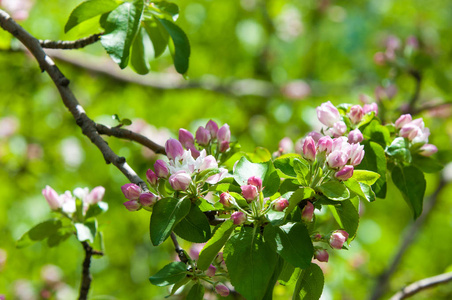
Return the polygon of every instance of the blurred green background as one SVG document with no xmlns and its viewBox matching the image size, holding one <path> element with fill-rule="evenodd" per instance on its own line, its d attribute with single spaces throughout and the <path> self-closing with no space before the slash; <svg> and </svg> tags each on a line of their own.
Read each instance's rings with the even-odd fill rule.
<svg viewBox="0 0 452 300">
<path fill-rule="evenodd" d="M 373 57 L 376 52 L 385 50 L 385 42 L 391 34 L 403 41 L 411 35 L 418 37 L 422 55 L 411 63 L 423 75 L 417 107 L 451 101 L 452 55 L 452 2 L 444 0 L 298 1 L 264 0 L 188 0 L 176 1 L 181 11 L 178 23 L 188 35 L 192 49 L 187 82 L 174 71 L 169 52 L 151 63 L 154 74 L 141 77 L 114 67 L 99 43 L 80 50 L 58 52 L 67 59 L 55 61 L 71 82 L 70 86 L 90 117 L 98 122 L 114 126 L 113 114 L 134 120 L 133 127 L 162 144 L 170 136 L 176 136 L 180 127 L 193 131 L 210 119 L 230 125 L 232 134 L 245 151 L 252 152 L 256 146 L 266 147 L 272 152 L 278 150 L 278 141 L 287 135 L 295 141 L 314 128 L 318 129 L 314 107 L 325 101 L 357 104 L 362 93 L 375 99 L 375 89 L 380 86 L 387 92 L 397 90 L 394 97 L 380 96 L 380 109 L 386 108 L 385 121 L 393 121 L 410 100 L 415 90 L 415 79 L 400 68 L 375 65 Z M 57 248 L 48 248 L 43 242 L 24 249 L 15 249 L 15 241 L 32 226 L 50 217 L 50 210 L 41 194 L 44 185 L 50 185 L 59 193 L 79 187 L 105 186 L 110 210 L 99 218 L 105 240 L 105 257 L 92 261 L 93 281 L 89 299 L 161 299 L 168 294 L 167 289 L 152 286 L 147 279 L 176 256 L 169 240 L 157 249 L 149 241 L 149 213 L 145 211 L 130 213 L 121 205 L 124 200 L 120 187 L 128 181 L 114 166 L 105 164 L 101 154 L 82 133 L 64 106 L 55 87 L 47 75 L 41 73 L 36 62 L 22 51 L 9 51 L 18 47 L 2 30 L 0 60 L 0 183 L 0 293 L 11 299 L 42 299 L 43 269 L 47 275 L 56 271 L 45 266 L 54 265 L 60 268 L 65 294 L 59 299 L 73 299 L 77 296 L 84 253 L 78 241 L 73 237 Z M 390 262 L 406 230 L 414 221 L 398 191 L 390 184 L 387 198 L 364 204 L 358 234 L 349 251 L 331 251 L 330 261 L 324 265 L 325 279 L 324 299 L 369 299 L 377 277 Z M 392 277 L 385 299 L 410 282 L 452 270 L 452 184 L 446 184 L 439 194 L 436 205 Z M 72 40 L 98 32 L 94 21 L 64 35 L 63 27 L 72 9 L 82 1 L 72 0 L 36 0 L 22 26 L 39 39 Z M 424 110 L 421 114 L 432 133 L 430 139 L 440 150 L 437 156 L 445 165 L 452 159 L 451 148 L 452 124 L 450 104 L 434 110 Z M 157 157 L 132 142 L 106 137 L 113 150 L 122 155 L 142 177 Z M 175 88 L 157 88 L 124 81 L 64 61 L 70 58 L 82 63 L 94 58 L 92 65 L 114 69 L 109 73 L 121 74 L 130 80 L 160 78 L 166 84 L 175 81 Z M 448 284 L 423 292 L 412 299 L 452 299 L 452 287 Z M 427 179 L 427 195 L 433 194 L 438 185 L 440 174 L 428 174 Z M 275 299 L 289 299 L 291 287 L 276 286 Z M 448 166 L 443 173 L 446 180 L 452 180 L 452 168 Z M 403 66 L 410 63 L 402 59 L 399 63 Z"/>
</svg>

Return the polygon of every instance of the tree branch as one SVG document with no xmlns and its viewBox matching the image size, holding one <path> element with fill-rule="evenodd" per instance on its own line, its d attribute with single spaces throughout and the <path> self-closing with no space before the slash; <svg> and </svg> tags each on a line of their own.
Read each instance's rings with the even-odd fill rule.
<svg viewBox="0 0 452 300">
<path fill-rule="evenodd" d="M 182 262 L 186 264 L 189 262 L 189 258 L 187 257 L 185 252 L 180 246 L 177 240 L 177 238 L 173 231 L 172 233 L 171 231 L 171 239 L 174 245 L 176 253 L 177 253 L 179 258 L 181 261 Z"/>
<path fill-rule="evenodd" d="M 433 287 L 437 285 L 446 283 L 452 280 L 452 272 L 449 272 L 432 277 L 426 278 L 413 283 L 407 286 L 390 298 L 390 300 L 399 300 L 407 298 L 425 289 Z"/>
<path fill-rule="evenodd" d="M 103 253 L 98 251 L 93 250 L 93 249 L 89 244 L 88 242 L 84 241 L 82 244 L 85 251 L 85 258 L 82 265 L 82 276 L 80 288 L 79 296 L 78 300 L 86 300 L 89 292 L 90 286 L 92 279 L 90 272 L 91 257 L 94 255 L 103 255 Z"/>
<path fill-rule="evenodd" d="M 102 33 L 97 33 L 99 34 L 94 34 L 88 37 L 73 41 L 61 41 L 43 40 L 39 40 L 39 42 L 42 48 L 57 49 L 70 50 L 83 48 L 100 40 L 100 36 L 104 34 Z"/>
<path fill-rule="evenodd" d="M 96 126 L 97 132 L 102 135 L 114 136 L 123 139 L 134 141 L 152 150 L 158 154 L 165 154 L 165 148 L 157 144 L 146 137 L 142 135 L 129 130 L 118 127 L 111 127 L 97 123 Z"/>
<path fill-rule="evenodd" d="M 53 81 L 59 92 L 64 104 L 73 116 L 77 124 L 82 129 L 82 133 L 88 137 L 98 148 L 102 153 L 107 164 L 111 163 L 117 167 L 129 180 L 129 181 L 138 185 L 144 190 L 148 190 L 146 184 L 126 162 L 125 157 L 119 157 L 108 145 L 98 132 L 96 127 L 96 123 L 91 119 L 87 115 L 68 86 L 70 82 L 62 73 L 49 56 L 45 53 L 37 39 L 31 35 L 19 25 L 4 11 L 0 9 L 0 26 L 18 39 L 32 54 L 36 59 L 42 71 L 46 71 Z"/>
<path fill-rule="evenodd" d="M 427 202 L 420 217 L 413 223 L 409 227 L 397 251 L 388 267 L 382 272 L 378 278 L 374 288 L 373 292 L 370 297 L 371 300 L 376 300 L 381 298 L 386 291 L 390 279 L 392 275 L 396 270 L 402 259 L 406 251 L 409 247 L 415 240 L 417 234 L 420 230 L 428 218 L 430 213 L 437 202 L 439 193 L 440 193 L 446 184 L 445 180 L 441 177 L 440 181 L 436 189 Z"/>
</svg>

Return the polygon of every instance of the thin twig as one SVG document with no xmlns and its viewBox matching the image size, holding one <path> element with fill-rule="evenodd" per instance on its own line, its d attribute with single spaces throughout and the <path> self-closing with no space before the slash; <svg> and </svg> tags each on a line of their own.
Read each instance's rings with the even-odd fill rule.
<svg viewBox="0 0 452 300">
<path fill-rule="evenodd" d="M 134 141 L 152 150 L 158 154 L 165 154 L 165 148 L 162 146 L 157 144 L 151 140 L 146 137 L 142 135 L 129 130 L 118 127 L 111 127 L 97 123 L 96 128 L 99 134 L 118 137 L 119 138 Z"/>
<path fill-rule="evenodd" d="M 79 300 L 86 300 L 87 298 L 91 283 L 92 279 L 90 272 L 91 257 L 94 255 L 103 255 L 103 253 L 99 251 L 95 251 L 89 244 L 88 242 L 84 241 L 82 243 L 85 253 L 85 258 L 82 265 L 82 276 L 79 295 Z"/>
<path fill-rule="evenodd" d="M 179 258 L 181 261 L 182 262 L 186 264 L 189 262 L 189 258 L 187 257 L 185 252 L 180 246 L 177 240 L 177 238 L 173 231 L 171 234 L 171 239 L 174 245 L 176 253 L 177 253 Z"/>
<path fill-rule="evenodd" d="M 446 184 L 445 180 L 441 177 L 440 181 L 435 191 L 429 198 L 424 207 L 423 211 L 421 215 L 415 222 L 411 224 L 406 233 L 403 240 L 400 245 L 390 264 L 378 278 L 374 288 L 373 292 L 370 297 L 370 300 L 376 300 L 381 298 L 386 291 L 390 279 L 392 275 L 396 270 L 400 263 L 406 251 L 409 247 L 415 240 L 417 234 L 420 230 L 423 225 L 427 220 L 430 213 L 437 202 L 439 193 L 440 193 Z"/>
<path fill-rule="evenodd" d="M 425 289 L 433 287 L 437 285 L 446 283 L 452 280 L 452 272 L 450 272 L 423 279 L 413 283 L 407 286 L 390 298 L 390 300 L 399 300 L 407 298 Z"/>
<path fill-rule="evenodd" d="M 99 34 L 94 34 L 88 37 L 73 41 L 63 41 L 43 40 L 39 40 L 39 42 L 42 48 L 57 49 L 70 50 L 83 48 L 96 42 L 100 40 L 100 36 L 104 33 L 97 33 Z"/>
<path fill-rule="evenodd" d="M 410 100 L 407 111 L 405 113 L 413 114 L 415 111 L 416 102 L 419 100 L 421 87 L 422 81 L 422 74 L 417 70 L 410 70 L 409 73 L 413 78 L 415 81 L 415 88 Z"/>
</svg>

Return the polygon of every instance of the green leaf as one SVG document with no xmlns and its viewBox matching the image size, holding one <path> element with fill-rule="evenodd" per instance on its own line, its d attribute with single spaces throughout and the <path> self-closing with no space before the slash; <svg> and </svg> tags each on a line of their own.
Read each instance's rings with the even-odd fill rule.
<svg viewBox="0 0 452 300">
<path fill-rule="evenodd" d="M 365 126 L 364 130 L 360 129 L 365 137 L 370 140 L 379 144 L 383 147 L 386 147 L 387 143 L 388 145 L 390 141 L 390 135 L 389 131 L 385 126 L 381 125 L 379 121 L 375 119 Z"/>
<path fill-rule="evenodd" d="M 270 223 L 275 226 L 282 225 L 284 222 L 286 215 L 284 211 L 282 211 L 270 210 L 266 215 L 267 218 Z"/>
<path fill-rule="evenodd" d="M 66 240 L 71 236 L 73 235 L 72 229 L 68 230 L 60 230 L 48 237 L 47 241 L 47 245 L 50 247 L 55 247 Z"/>
<path fill-rule="evenodd" d="M 261 147 L 256 147 L 253 153 L 249 153 L 248 156 L 251 161 L 255 163 L 267 162 L 268 161 L 272 159 L 272 156 L 268 149 Z"/>
<path fill-rule="evenodd" d="M 181 74 L 185 74 L 187 72 L 189 65 L 190 50 L 190 46 L 189 41 L 184 31 L 173 22 L 165 19 L 156 18 L 163 26 L 169 34 L 174 44 L 175 52 L 173 58 L 175 67 L 177 72 Z"/>
<path fill-rule="evenodd" d="M 317 189 L 316 190 L 320 191 L 322 194 L 331 200 L 336 201 L 342 201 L 348 199 L 350 196 L 350 192 L 342 182 L 334 181 L 329 181 L 325 183 L 315 188 Z"/>
<path fill-rule="evenodd" d="M 86 213 L 85 218 L 86 219 L 97 216 L 98 215 L 107 211 L 108 209 L 108 204 L 105 202 L 99 202 L 93 205 L 90 205 Z"/>
<path fill-rule="evenodd" d="M 165 298 L 168 298 L 173 295 L 178 291 L 178 289 L 185 285 L 192 280 L 188 277 L 184 277 L 184 278 L 176 283 L 172 286 L 171 291 L 169 295 L 165 296 Z"/>
<path fill-rule="evenodd" d="M 76 223 L 74 224 L 76 229 L 77 239 L 82 242 L 89 240 L 92 244 L 93 242 L 97 232 L 97 220 L 93 219 L 95 220 L 91 220 L 84 223 Z"/>
<path fill-rule="evenodd" d="M 421 170 L 426 173 L 435 173 L 440 171 L 443 169 L 443 165 L 440 162 L 435 159 L 431 157 L 426 157 L 419 154 L 416 154 L 412 156 L 412 164 Z"/>
<path fill-rule="evenodd" d="M 262 238 L 261 234 L 254 233 L 252 228 L 242 227 L 240 233 L 231 237 L 225 245 L 223 254 L 232 284 L 239 293 L 249 300 L 253 300 L 262 299 L 266 292 L 266 288 L 269 283 L 275 268 L 277 260 L 277 255 Z"/>
<path fill-rule="evenodd" d="M 149 278 L 150 283 L 157 286 L 165 286 L 169 285 L 174 284 L 182 280 L 186 277 L 186 265 L 181 262 L 171 262 L 164 267 L 154 275 Z"/>
<path fill-rule="evenodd" d="M 154 57 L 156 58 L 163 54 L 163 53 L 167 47 L 169 38 L 169 34 L 168 33 L 165 29 L 160 23 L 161 22 L 155 21 L 156 20 L 150 21 L 147 20 L 143 22 L 143 25 L 149 36 L 151 40 L 154 50 Z"/>
<path fill-rule="evenodd" d="M 375 201 L 375 194 L 369 185 L 359 182 L 352 178 L 350 178 L 346 181 L 344 181 L 344 183 L 350 191 L 354 193 L 360 197 L 361 199 L 366 200 L 370 202 Z"/>
<path fill-rule="evenodd" d="M 313 246 L 307 229 L 302 223 L 288 223 L 280 227 L 269 224 L 264 228 L 264 237 L 269 246 L 288 262 L 292 264 L 293 266 L 305 269 L 310 265 L 314 252 Z"/>
<path fill-rule="evenodd" d="M 310 173 L 310 167 L 308 162 L 307 162 L 303 159 L 294 159 L 293 162 L 294 166 L 294 170 L 297 175 L 297 178 L 302 185 L 307 186 L 309 182 L 308 177 L 309 179 Z"/>
<path fill-rule="evenodd" d="M 354 170 L 352 178 L 359 182 L 364 183 L 368 185 L 372 185 L 373 184 L 381 177 L 380 174 L 371 171 L 363 170 Z"/>
<path fill-rule="evenodd" d="M 32 228 L 21 237 L 16 243 L 16 248 L 23 248 L 37 241 L 43 240 L 54 234 L 61 228 L 62 224 L 59 219 L 51 219 L 37 225 Z"/>
<path fill-rule="evenodd" d="M 164 198 L 159 201 L 154 205 L 150 223 L 150 232 L 151 240 L 154 246 L 157 246 L 164 242 L 169 236 L 174 227 L 189 213 L 191 207 L 191 203 L 189 199 L 185 198 L 181 200 L 173 198 Z"/>
<path fill-rule="evenodd" d="M 284 261 L 284 264 L 281 272 L 279 276 L 278 280 L 281 285 L 290 285 L 290 284 L 295 282 L 296 281 L 291 281 L 291 277 L 292 278 L 295 271 L 296 270 L 294 266 L 286 261 Z"/>
<path fill-rule="evenodd" d="M 412 159 L 410 150 L 409 149 L 409 144 L 408 140 L 402 137 L 398 137 L 394 139 L 394 140 L 391 144 L 391 145 L 386 148 L 386 153 L 390 156 L 394 157 L 402 162 L 411 163 Z"/>
<path fill-rule="evenodd" d="M 202 270 L 207 270 L 207 269 L 215 258 L 230 236 L 235 227 L 232 220 L 227 220 L 217 229 L 212 237 L 206 244 L 201 251 L 199 255 L 199 258 L 197 263 L 197 267 Z"/>
<path fill-rule="evenodd" d="M 143 0 L 137 0 L 132 3 L 130 2 L 126 2 L 120 5 L 108 15 L 106 21 L 105 34 L 101 36 L 101 43 L 114 62 L 117 63 L 122 70 L 127 66 L 129 58 L 130 48 L 135 37 L 137 35 L 141 19 L 144 5 Z"/>
<path fill-rule="evenodd" d="M 311 188 L 307 187 L 303 187 L 298 189 L 288 198 L 289 204 L 288 208 L 285 209 L 285 212 L 286 216 L 290 214 L 297 206 L 301 201 L 307 199 L 311 198 L 315 195 L 315 191 Z"/>
<path fill-rule="evenodd" d="M 280 170 L 286 175 L 290 176 L 291 177 L 297 177 L 297 174 L 294 169 L 294 162 L 295 157 L 289 157 L 285 155 L 282 156 L 274 160 L 274 167 Z M 297 155 L 297 159 L 301 156 Z"/>
<path fill-rule="evenodd" d="M 417 168 L 413 166 L 409 166 L 405 167 L 396 166 L 392 171 L 392 179 L 397 188 L 400 190 L 404 199 L 407 203 L 413 212 L 414 220 L 418 218 L 422 212 L 423 206 L 423 200 L 426 187 L 426 182 L 423 173 Z"/>
<path fill-rule="evenodd" d="M 263 193 L 264 197 L 269 197 L 273 195 L 278 191 L 279 187 L 280 180 L 274 167 L 271 161 L 268 161 L 264 163 L 253 163 L 249 161 L 243 156 L 236 165 L 233 177 L 240 186 L 246 185 L 249 177 L 254 176 L 261 178 L 263 182 Z"/>
<path fill-rule="evenodd" d="M 90 0 L 83 2 L 79 5 L 72 11 L 66 24 L 64 29 L 65 33 L 66 33 L 73 28 L 79 24 L 94 17 L 98 16 L 111 11 L 118 7 L 121 2 L 114 0 Z"/>
<path fill-rule="evenodd" d="M 282 270 L 284 265 L 284 260 L 282 257 L 278 256 L 277 262 L 271 278 L 267 286 L 265 294 L 262 300 L 272 300 L 273 298 L 273 292 L 275 285 Z"/>
<path fill-rule="evenodd" d="M 323 291 L 324 282 L 324 278 L 323 273 L 319 266 L 315 264 L 311 263 L 310 267 L 302 272 L 301 275 L 298 279 L 297 283 L 295 287 L 293 298 L 295 300 L 317 300 L 320 298 Z"/>
<path fill-rule="evenodd" d="M 153 3 L 158 9 L 166 13 L 175 21 L 177 20 L 179 13 L 179 8 L 175 3 L 164 1 L 159 1 Z"/>
<path fill-rule="evenodd" d="M 205 291 L 204 286 L 199 283 L 193 285 L 188 294 L 186 298 L 188 300 L 203 300 L 203 298 Z"/>
<path fill-rule="evenodd" d="M 298 181 L 299 180 L 289 179 L 291 178 L 284 180 L 281 184 L 280 189 L 280 193 L 283 194 L 294 191 L 301 187 Z"/>
<path fill-rule="evenodd" d="M 371 186 L 377 196 L 380 198 L 385 198 L 386 194 L 386 169 L 387 171 L 386 162 L 386 158 L 384 149 L 378 144 L 374 142 L 363 141 L 365 154 L 361 164 L 355 167 L 355 170 L 367 170 L 372 171 L 378 173 L 381 177 Z"/>
<path fill-rule="evenodd" d="M 339 206 L 330 206 L 334 213 L 333 214 L 340 227 L 344 229 L 349 235 L 351 241 L 355 237 L 357 230 L 359 222 L 359 216 L 358 212 L 353 204 L 350 200 L 341 201 Z"/>
<path fill-rule="evenodd" d="M 147 51 L 146 50 L 146 37 L 147 35 L 144 28 L 139 28 L 136 36 L 133 42 L 131 53 L 131 58 L 130 63 L 135 72 L 142 75 L 149 73 L 150 69 L 150 65 L 148 60 L 146 56 Z M 121 121 L 124 123 L 124 120 Z M 123 124 L 126 125 L 128 124 Z"/>
<path fill-rule="evenodd" d="M 180 237 L 188 241 L 196 243 L 203 243 L 211 238 L 211 234 L 210 225 L 208 220 L 205 214 L 201 211 L 199 207 L 192 203 L 189 213 L 174 227 L 174 232 Z"/>
</svg>

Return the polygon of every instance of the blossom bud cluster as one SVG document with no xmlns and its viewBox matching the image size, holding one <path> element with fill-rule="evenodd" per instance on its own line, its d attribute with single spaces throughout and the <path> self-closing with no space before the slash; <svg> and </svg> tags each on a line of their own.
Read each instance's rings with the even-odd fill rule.
<svg viewBox="0 0 452 300">
<path fill-rule="evenodd" d="M 425 125 L 422 118 L 420 118 L 413 120 L 411 114 L 404 114 L 397 119 L 395 123 L 395 127 L 397 131 L 399 136 L 406 138 L 414 144 L 423 144 L 420 148 L 420 154 L 425 156 L 429 156 L 437 152 L 438 148 L 434 145 L 428 143 L 428 138 L 430 134 L 430 130 Z"/>
<path fill-rule="evenodd" d="M 356 105 L 352 106 L 347 114 L 343 117 L 340 114 L 337 108 L 329 101 L 324 103 L 323 103 L 316 109 L 318 118 L 320 122 L 328 127 L 325 131 L 325 134 L 334 137 L 339 137 L 344 135 L 348 130 L 347 126 L 343 119 L 344 118 L 347 117 L 350 121 L 351 126 L 354 127 L 362 121 L 364 116 L 373 112 L 377 115 L 378 113 L 378 108 L 377 103 L 365 104 L 361 107 L 360 105 Z M 355 129 L 352 134 L 348 136 L 351 143 L 356 143 L 361 142 L 363 138 L 361 134 L 358 129 Z"/>
<path fill-rule="evenodd" d="M 310 161 L 320 160 L 320 157 L 326 157 L 325 162 L 328 167 L 337 171 L 335 176 L 341 180 L 346 180 L 353 175 L 354 166 L 359 165 L 364 157 L 364 146 L 357 143 L 350 144 L 345 136 L 332 139 L 330 136 L 324 136 L 317 140 L 317 144 L 311 136 L 306 136 L 303 146 L 303 157 Z"/>
<path fill-rule="evenodd" d="M 153 206 L 158 200 L 158 196 L 150 192 L 144 192 L 138 185 L 131 183 L 122 186 L 121 189 L 124 195 L 129 201 L 123 203 L 126 208 L 130 211 L 136 211 L 142 208 L 149 208 Z"/>
<path fill-rule="evenodd" d="M 247 201 L 249 203 L 257 199 L 257 198 L 259 194 L 262 190 L 262 179 L 259 178 L 255 176 L 251 176 L 247 181 L 247 185 L 245 185 L 241 186 L 242 194 L 243 196 Z"/>
<path fill-rule="evenodd" d="M 98 203 L 102 201 L 105 193 L 105 188 L 101 186 L 96 187 L 90 192 L 88 188 L 76 188 L 73 193 L 74 195 L 69 191 L 67 191 L 63 194 L 59 195 L 54 189 L 47 185 L 42 191 L 42 193 L 48 203 L 50 207 L 53 211 L 59 211 L 65 214 L 71 215 L 76 212 L 76 197 L 82 200 L 83 206 L 83 214 L 87 214 L 86 213 L 89 207 Z"/>
</svg>

